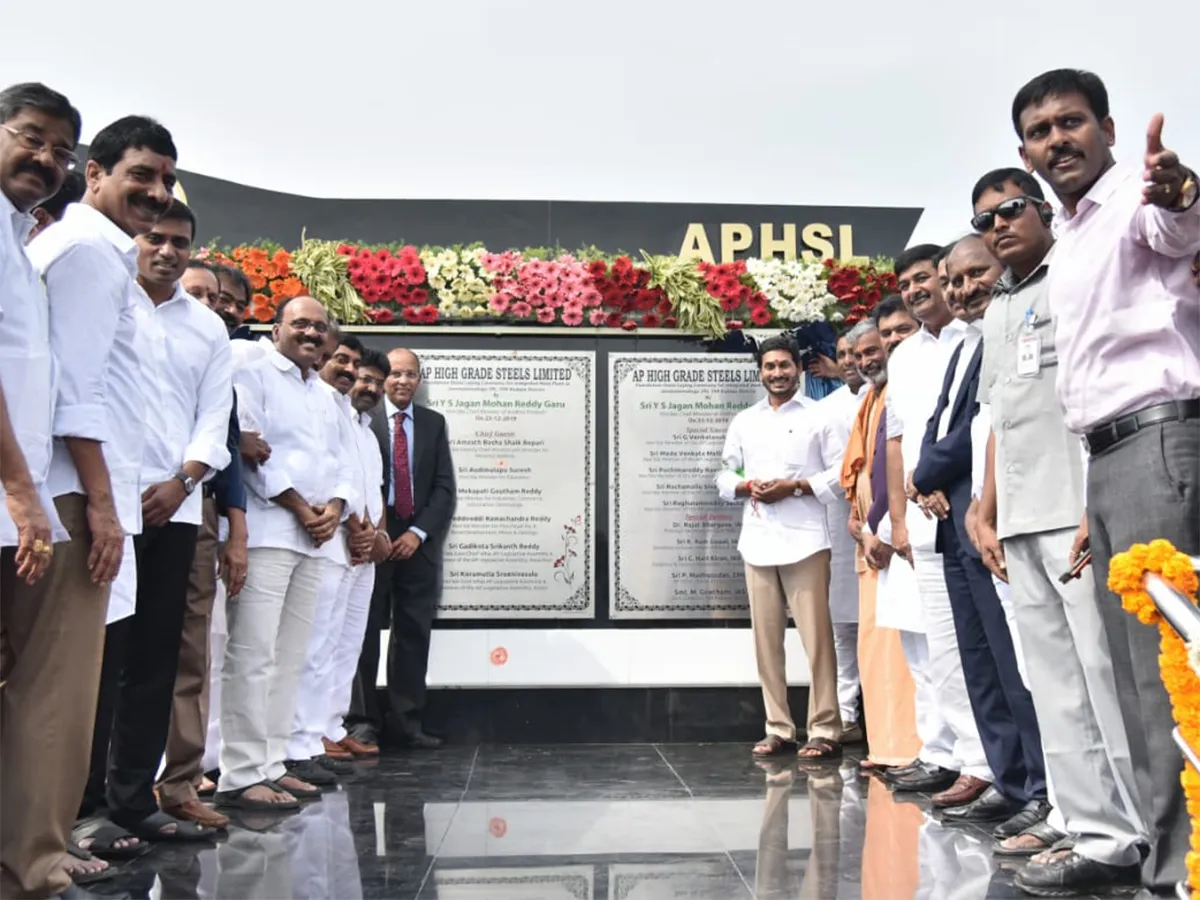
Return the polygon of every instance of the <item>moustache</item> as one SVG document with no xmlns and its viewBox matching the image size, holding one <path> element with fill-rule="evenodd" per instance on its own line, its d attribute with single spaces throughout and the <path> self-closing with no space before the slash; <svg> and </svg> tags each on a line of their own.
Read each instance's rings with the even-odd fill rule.
<svg viewBox="0 0 1200 900">
<path fill-rule="evenodd" d="M 156 217 L 160 216 L 167 211 L 169 203 L 157 200 L 149 195 L 140 194 L 130 198 L 130 204 L 138 207 L 150 213 Z"/>
<path fill-rule="evenodd" d="M 977 289 L 962 300 L 962 306 L 967 307 L 975 305 L 991 296 L 991 289 L 982 287 Z"/>
<path fill-rule="evenodd" d="M 300 337 L 297 342 L 301 344 L 309 345 L 317 347 L 323 347 L 325 343 L 324 338 Z"/>
<path fill-rule="evenodd" d="M 1077 158 L 1083 159 L 1085 154 L 1073 148 L 1066 147 L 1053 150 L 1049 162 L 1051 166 L 1068 159 Z"/>
<path fill-rule="evenodd" d="M 17 173 L 28 173 L 37 176 L 48 187 L 52 187 L 56 184 L 57 178 L 57 173 L 49 168 L 32 161 L 20 164 L 17 169 Z"/>
</svg>

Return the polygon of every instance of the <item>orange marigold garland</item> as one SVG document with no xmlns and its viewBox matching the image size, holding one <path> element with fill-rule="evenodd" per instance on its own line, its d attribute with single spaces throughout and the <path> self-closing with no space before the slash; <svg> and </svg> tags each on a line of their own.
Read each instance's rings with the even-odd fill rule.
<svg viewBox="0 0 1200 900">
<path fill-rule="evenodd" d="M 1200 582 L 1189 556 L 1178 551 L 1169 541 L 1159 539 L 1148 544 L 1138 544 L 1112 558 L 1109 571 L 1108 588 L 1121 596 L 1123 608 L 1137 617 L 1141 623 L 1159 626 L 1161 640 L 1160 667 L 1164 684 L 1170 697 L 1174 716 L 1182 736 L 1191 748 L 1200 749 L 1200 678 L 1190 663 L 1187 645 L 1161 616 L 1144 587 L 1143 580 L 1146 573 L 1156 573 L 1196 604 Z M 1181 779 L 1192 824 L 1191 849 L 1186 858 L 1189 890 L 1200 891 L 1200 774 L 1186 761 Z"/>
</svg>

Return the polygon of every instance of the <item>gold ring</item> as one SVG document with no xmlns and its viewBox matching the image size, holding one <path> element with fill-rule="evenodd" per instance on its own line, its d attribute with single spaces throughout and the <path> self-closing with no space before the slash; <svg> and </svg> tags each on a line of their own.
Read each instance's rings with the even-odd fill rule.
<svg viewBox="0 0 1200 900">
<path fill-rule="evenodd" d="M 47 552 L 48 548 L 47 544 L 41 539 L 36 539 L 33 545 L 33 552 L 40 554 Z"/>
</svg>

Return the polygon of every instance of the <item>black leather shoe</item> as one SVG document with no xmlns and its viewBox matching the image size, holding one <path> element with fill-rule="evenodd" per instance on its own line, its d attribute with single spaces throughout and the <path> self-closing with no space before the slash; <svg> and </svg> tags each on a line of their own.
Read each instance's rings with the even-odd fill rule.
<svg viewBox="0 0 1200 900">
<path fill-rule="evenodd" d="M 993 838 L 1000 841 L 1020 834 L 1030 827 L 1047 819 L 1052 808 L 1048 802 L 1035 800 L 1027 803 L 1021 811 L 995 828 L 991 833 Z"/>
<path fill-rule="evenodd" d="M 945 809 L 940 817 L 943 824 L 974 824 L 996 822 L 1007 820 L 1021 810 L 1024 803 L 1008 798 L 993 786 L 989 788 L 974 801 L 964 806 Z"/>
<path fill-rule="evenodd" d="M 1079 855 L 1072 851 L 1059 858 L 1045 863 L 1030 862 L 1015 875 L 1014 882 L 1022 890 L 1035 896 L 1054 897 L 1105 892 L 1115 887 L 1136 886 L 1140 884 L 1140 865 L 1114 866 L 1100 863 Z"/>
<path fill-rule="evenodd" d="M 890 780 L 889 784 L 896 792 L 934 793 L 946 790 L 955 783 L 959 775 L 956 771 L 938 766 L 926 766 L 924 771 L 904 777 L 900 777 Z"/>
<path fill-rule="evenodd" d="M 320 788 L 327 787 L 333 787 L 337 785 L 337 779 L 331 772 L 311 760 L 286 760 L 284 764 L 288 774 L 303 781 Z"/>
<path fill-rule="evenodd" d="M 422 730 L 407 733 L 401 736 L 400 741 L 401 745 L 417 749 L 437 749 L 443 746 L 444 742 L 443 738 L 432 735 Z"/>
</svg>

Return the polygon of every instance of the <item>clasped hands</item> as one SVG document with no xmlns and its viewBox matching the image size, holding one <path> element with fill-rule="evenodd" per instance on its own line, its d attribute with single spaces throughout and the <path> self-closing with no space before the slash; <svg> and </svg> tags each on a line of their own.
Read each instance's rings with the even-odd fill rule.
<svg viewBox="0 0 1200 900">
<path fill-rule="evenodd" d="M 937 518 L 942 521 L 950 516 L 950 506 L 944 493 L 940 490 L 936 490 L 927 495 L 920 494 L 915 487 L 913 481 L 913 474 L 911 471 L 906 478 L 905 493 L 909 500 L 917 504 L 927 519 Z"/>
<path fill-rule="evenodd" d="M 351 514 L 347 521 L 347 526 L 349 537 L 350 561 L 353 566 L 368 563 L 381 563 L 388 559 L 392 551 L 392 545 L 385 531 L 380 531 L 371 521 L 360 518 L 357 514 Z"/>
<path fill-rule="evenodd" d="M 315 547 L 319 547 L 330 540 L 335 534 L 343 512 L 343 500 L 335 498 L 322 505 L 302 505 L 297 511 L 297 517 L 313 541 Z"/>
<path fill-rule="evenodd" d="M 768 480 L 752 480 L 745 482 L 745 488 L 752 500 L 762 503 L 771 504 L 794 495 L 798 491 L 805 493 L 812 493 L 807 480 L 772 479 Z"/>
</svg>

